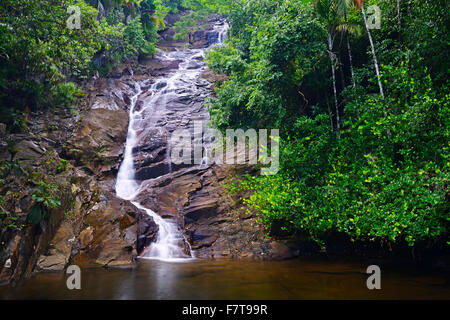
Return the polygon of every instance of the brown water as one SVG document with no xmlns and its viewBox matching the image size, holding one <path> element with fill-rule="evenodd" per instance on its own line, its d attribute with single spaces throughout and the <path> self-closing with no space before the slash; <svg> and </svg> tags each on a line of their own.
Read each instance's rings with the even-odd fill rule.
<svg viewBox="0 0 450 320">
<path fill-rule="evenodd" d="M 82 290 L 68 290 L 66 286 L 67 275 L 60 273 L 41 273 L 20 283 L 16 288 L 0 287 L 0 299 L 450 299 L 450 283 L 448 275 L 423 271 L 406 267 L 391 268 L 380 265 L 382 274 L 381 290 L 367 290 L 366 281 L 368 276 L 365 272 L 367 265 L 359 262 L 336 262 L 312 260 L 306 261 L 293 260 L 278 262 L 206 261 L 198 261 L 187 263 L 170 263 L 155 261 L 140 261 L 135 269 L 98 269 L 82 270 Z"/>
</svg>

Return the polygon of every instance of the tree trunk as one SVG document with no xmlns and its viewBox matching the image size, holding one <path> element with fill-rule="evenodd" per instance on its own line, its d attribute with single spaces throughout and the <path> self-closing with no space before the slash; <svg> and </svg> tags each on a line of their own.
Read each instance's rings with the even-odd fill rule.
<svg viewBox="0 0 450 320">
<path fill-rule="evenodd" d="M 363 4 L 361 4 L 361 9 L 366 28 L 368 34 L 369 42 L 370 42 L 373 59 L 376 73 L 379 87 L 380 94 L 384 100 L 384 93 L 382 85 L 380 76 L 378 63 L 375 51 L 373 40 L 370 31 L 368 23 L 366 17 Z"/>
<path fill-rule="evenodd" d="M 350 44 L 349 38 L 349 34 L 347 31 L 347 48 L 348 50 L 349 60 L 351 75 L 353 88 L 356 88 L 355 77 L 353 68 L 352 57 L 351 49 Z"/>
<path fill-rule="evenodd" d="M 330 32 L 329 34 L 328 32 L 328 51 L 331 63 L 332 75 L 333 80 L 333 84 L 334 100 L 336 112 L 336 119 L 337 129 L 339 133 L 340 125 L 340 119 L 338 107 L 337 96 L 336 82 L 335 67 L 335 59 L 334 55 L 332 51 L 333 43 Z"/>
<path fill-rule="evenodd" d="M 385 99 L 384 93 L 381 81 L 378 63 L 376 55 L 373 41 L 368 24 L 365 13 L 363 3 L 361 5 L 361 9 L 363 16 L 371 47 L 376 74 L 380 92 L 380 94 L 383 100 Z M 390 140 L 391 137 L 391 132 L 389 128 L 387 130 L 387 135 Z M 383 109 L 384 115 L 387 119 L 387 113 L 384 105 Z"/>
<path fill-rule="evenodd" d="M 346 38 L 349 58 L 349 62 L 351 74 L 353 88 L 356 88 L 355 77 L 353 68 L 352 57 L 350 42 L 349 37 L 350 39 L 350 34 L 348 30 L 348 27 L 347 14 L 345 14 L 345 24 L 347 25 L 346 32 L 347 40 Z"/>
</svg>

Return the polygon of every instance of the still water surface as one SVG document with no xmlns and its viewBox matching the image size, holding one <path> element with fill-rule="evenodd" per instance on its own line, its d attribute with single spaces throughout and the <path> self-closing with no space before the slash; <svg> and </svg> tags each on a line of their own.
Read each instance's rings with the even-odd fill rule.
<svg viewBox="0 0 450 320">
<path fill-rule="evenodd" d="M 20 283 L 16 288 L 0 287 L 0 299 L 419 299 L 450 299 L 450 281 L 447 275 L 405 267 L 386 268 L 381 265 L 382 277 L 381 290 L 367 290 L 366 281 L 368 276 L 365 272 L 367 264 L 356 262 L 342 262 L 311 260 L 301 260 L 261 262 L 227 261 L 197 261 L 186 263 L 172 263 L 150 260 L 141 260 L 135 269 L 96 269 L 82 270 L 82 290 L 68 290 L 66 286 L 67 275 L 60 273 L 41 273 Z"/>
</svg>

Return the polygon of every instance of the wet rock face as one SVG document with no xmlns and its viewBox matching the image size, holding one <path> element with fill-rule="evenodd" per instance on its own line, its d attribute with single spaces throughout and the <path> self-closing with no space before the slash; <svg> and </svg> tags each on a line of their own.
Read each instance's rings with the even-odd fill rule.
<svg viewBox="0 0 450 320">
<path fill-rule="evenodd" d="M 40 158 L 44 154 L 46 150 L 38 145 L 37 143 L 31 140 L 22 140 L 13 147 L 18 151 L 15 155 L 13 159 L 20 160 L 29 160 L 36 159 Z"/>
<path fill-rule="evenodd" d="M 17 219 L 19 225 L 23 225 L 22 229 L 16 230 L 11 230 L 1 227 L 0 234 L 0 284 L 5 284 L 19 281 L 23 276 L 28 275 L 34 270 L 36 264 L 41 260 L 40 257 L 49 249 L 49 245 L 53 237 L 60 238 L 65 238 L 66 233 L 57 231 L 63 220 L 65 211 L 69 209 L 70 197 L 68 191 L 61 187 L 60 196 L 61 206 L 57 208 L 49 210 L 48 218 L 42 220 L 38 223 L 34 225 L 27 223 L 27 217 L 32 203 L 27 196 L 23 198 L 20 205 L 23 207 L 16 207 L 15 212 Z M 59 246 L 50 248 L 54 254 L 53 258 L 41 263 L 47 266 L 49 270 L 57 270 L 64 268 L 65 264 L 68 260 L 68 252 L 71 250 L 64 246 Z"/>
<path fill-rule="evenodd" d="M 95 161 L 101 164 L 118 162 L 120 156 L 123 152 L 123 148 L 122 144 L 126 138 L 128 123 L 128 115 L 126 111 L 121 109 L 115 110 L 100 108 L 89 110 L 84 119 L 82 126 L 68 142 L 66 148 L 68 156 L 73 157 L 83 164 L 91 168 L 95 168 Z"/>
<path fill-rule="evenodd" d="M 48 219 L 42 220 L 38 225 L 28 225 L 27 216 L 34 203 L 31 197 L 33 186 L 21 187 L 10 191 L 20 193 L 20 199 L 13 201 L 8 200 L 4 206 L 16 216 L 18 225 L 26 225 L 20 230 L 9 230 L 0 225 L 0 284 L 15 282 L 35 271 L 45 270 L 62 271 L 70 264 L 77 263 L 81 266 L 133 266 L 136 255 L 138 221 L 143 213 L 130 203 L 116 198 L 114 194 L 114 180 L 126 139 L 128 123 L 128 107 L 135 92 L 134 81 L 130 81 L 130 75 L 125 73 L 120 80 L 94 80 L 85 84 L 84 90 L 88 94 L 81 104 L 79 116 L 61 111 L 56 114 L 51 110 L 30 115 L 30 133 L 8 134 L 2 131 L 1 141 L 11 141 L 11 147 L 6 144 L 0 150 L 1 159 L 11 160 L 13 155 L 16 160 L 21 160 L 22 166 L 48 178 L 48 183 L 56 183 L 61 186 L 58 197 L 61 202 L 61 207 L 50 210 Z M 56 171 L 64 159 L 66 161 L 67 171 Z M 11 188 L 10 182 L 17 178 L 7 176 L 7 188 Z M 147 230 L 146 235 L 151 239 L 151 230 Z"/>
<path fill-rule="evenodd" d="M 157 234 L 159 229 L 158 225 L 154 222 L 153 218 L 148 215 L 144 213 L 145 214 L 139 214 L 138 220 L 137 233 L 138 234 L 137 241 L 137 253 L 140 254 L 144 251 L 146 247 L 150 246 L 152 242 L 156 241 Z"/>
<path fill-rule="evenodd" d="M 70 264 L 75 264 L 81 267 L 111 267 L 120 266 L 133 267 L 139 250 L 140 250 L 154 240 L 158 229 L 152 218 L 128 201 L 117 198 L 114 193 L 112 180 L 96 181 L 96 178 L 85 174 L 78 170 L 77 179 L 77 185 L 86 186 L 74 189 L 76 195 L 73 211 L 60 225 L 47 250 L 40 255 L 37 264 L 37 270 L 63 270 Z M 137 233 L 145 237 L 138 238 Z"/>
<path fill-rule="evenodd" d="M 103 79 L 93 80 L 86 84 L 87 98 L 88 108 L 80 116 L 78 122 L 78 126 L 69 139 L 64 142 L 64 148 L 63 152 L 66 157 L 77 161 L 77 165 L 88 169 L 95 174 L 114 176 L 117 172 L 124 150 L 124 145 L 127 136 L 129 119 L 128 112 L 131 102 L 132 97 L 136 94 L 135 82 L 132 75 L 133 72 L 124 67 L 120 67 L 118 72 L 122 75 L 120 79 Z"/>
<path fill-rule="evenodd" d="M 206 34 L 206 40 L 209 46 L 210 45 L 216 43 L 219 41 L 219 33 L 216 31 L 211 31 Z"/>
<path fill-rule="evenodd" d="M 69 261 L 71 253 L 72 245 L 73 240 L 74 242 L 74 236 L 73 229 L 69 222 L 70 221 L 63 221 L 57 231 L 53 239 L 47 254 L 44 254 L 39 257 L 37 264 L 37 268 L 43 270 L 63 270 Z"/>
<path fill-rule="evenodd" d="M 81 230 L 75 238 L 72 249 L 72 262 L 80 266 L 115 266 L 132 265 L 137 255 L 136 248 L 136 234 L 138 226 L 138 216 L 143 214 L 139 209 L 127 201 L 119 199 L 112 194 L 101 190 L 102 195 L 100 200 L 88 211 L 79 228 Z"/>
</svg>

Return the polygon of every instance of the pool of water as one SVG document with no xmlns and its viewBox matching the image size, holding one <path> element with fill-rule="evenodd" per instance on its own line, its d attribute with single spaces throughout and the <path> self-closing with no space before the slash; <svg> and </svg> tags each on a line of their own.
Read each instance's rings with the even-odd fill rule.
<svg viewBox="0 0 450 320">
<path fill-rule="evenodd" d="M 22 282 L 16 287 L 0 287 L 0 299 L 450 299 L 450 283 L 448 275 L 426 271 L 408 267 L 381 267 L 381 290 L 368 290 L 366 284 L 367 277 L 366 270 L 368 265 L 360 262 L 343 262 L 315 260 L 299 260 L 260 262 L 238 261 L 205 261 L 197 260 L 187 263 L 172 263 L 150 260 L 141 260 L 135 269 L 91 269 L 81 270 L 81 290 L 68 290 L 66 284 L 67 275 L 62 273 L 40 273 Z"/>
</svg>

